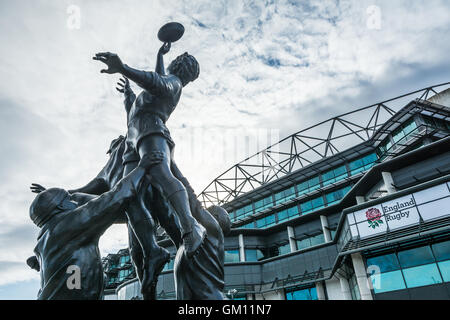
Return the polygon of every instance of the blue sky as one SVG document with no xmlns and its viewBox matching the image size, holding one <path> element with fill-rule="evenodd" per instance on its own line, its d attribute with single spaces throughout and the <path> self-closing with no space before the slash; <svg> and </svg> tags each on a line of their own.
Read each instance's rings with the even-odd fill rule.
<svg viewBox="0 0 450 320">
<path fill-rule="evenodd" d="M 430 85 L 449 81 L 450 23 L 450 4 L 446 0 L 414 1 L 310 1 L 174 0 L 154 1 L 6 0 L 0 2 L 0 71 L 2 78 L 0 89 L 0 132 L 4 138 L 1 142 L 0 191 L 0 299 L 35 299 L 40 275 L 26 267 L 25 259 L 32 254 L 38 229 L 29 220 L 28 209 L 33 197 L 27 188 L 31 182 L 67 188 L 78 187 L 94 177 L 107 160 L 105 153 L 111 140 L 124 133 L 126 125 L 121 96 L 113 89 L 118 77 L 100 74 L 101 65 L 90 58 L 95 52 L 108 51 L 118 53 L 126 64 L 153 71 L 156 53 L 161 43 L 155 38 L 159 27 L 170 20 L 184 23 L 187 32 L 166 57 L 166 63 L 185 51 L 195 55 L 201 66 L 200 78 L 185 88 L 180 104 L 168 123 L 177 147 L 175 158 L 197 191 L 201 191 L 213 178 L 249 154 L 242 141 L 256 130 L 273 130 L 283 137 L 315 123 L 362 106 Z M 124 226 L 113 226 L 101 239 L 101 253 L 113 252 L 128 245 Z M 77 9 L 80 19 L 73 20 Z"/>
</svg>

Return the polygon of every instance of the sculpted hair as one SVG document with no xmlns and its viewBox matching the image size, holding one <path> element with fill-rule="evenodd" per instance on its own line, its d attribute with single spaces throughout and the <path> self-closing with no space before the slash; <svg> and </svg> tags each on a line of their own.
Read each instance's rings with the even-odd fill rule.
<svg viewBox="0 0 450 320">
<path fill-rule="evenodd" d="M 186 52 L 179 56 L 170 64 L 169 69 L 170 73 L 177 76 L 182 82 L 184 87 L 188 82 L 193 81 L 198 78 L 200 72 L 200 68 L 198 63 L 196 59 L 191 55 Z"/>
<path fill-rule="evenodd" d="M 224 235 L 226 235 L 230 232 L 231 228 L 231 221 L 228 212 L 224 209 L 222 207 L 214 205 L 207 209 L 215 219 L 216 219 L 220 226 L 222 230 Z"/>
</svg>

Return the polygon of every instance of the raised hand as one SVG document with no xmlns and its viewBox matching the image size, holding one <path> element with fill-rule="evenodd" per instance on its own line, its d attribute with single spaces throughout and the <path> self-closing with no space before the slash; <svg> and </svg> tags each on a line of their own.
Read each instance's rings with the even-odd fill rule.
<svg viewBox="0 0 450 320">
<path fill-rule="evenodd" d="M 131 90 L 129 81 L 126 77 L 122 77 L 118 83 L 117 82 L 118 87 L 116 87 L 116 90 L 122 93 L 125 93 L 125 91 Z"/>
<path fill-rule="evenodd" d="M 115 54 L 108 52 L 104 52 L 102 53 L 97 53 L 93 59 L 96 60 L 100 61 L 104 63 L 108 66 L 108 69 L 103 69 L 102 68 L 101 73 L 105 73 L 112 74 L 121 72 L 123 69 L 123 64 L 121 60 L 117 54 Z"/>
<path fill-rule="evenodd" d="M 159 50 L 159 54 L 165 55 L 165 54 L 169 52 L 171 47 L 171 43 L 169 42 L 165 42 L 167 43 L 164 43 L 162 47 Z"/>
<path fill-rule="evenodd" d="M 46 188 L 39 184 L 33 183 L 32 184 L 30 187 L 31 192 L 35 193 L 39 193 L 38 194 L 46 190 Z"/>
</svg>

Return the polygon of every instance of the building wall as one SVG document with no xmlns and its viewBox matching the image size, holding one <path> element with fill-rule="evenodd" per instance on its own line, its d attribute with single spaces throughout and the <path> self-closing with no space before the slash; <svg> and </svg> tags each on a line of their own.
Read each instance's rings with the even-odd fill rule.
<svg viewBox="0 0 450 320">
<path fill-rule="evenodd" d="M 334 277 L 332 279 L 328 280 L 325 281 L 325 285 L 327 294 L 328 300 L 345 300 L 345 298 L 344 294 L 341 289 L 340 280 Z"/>
</svg>

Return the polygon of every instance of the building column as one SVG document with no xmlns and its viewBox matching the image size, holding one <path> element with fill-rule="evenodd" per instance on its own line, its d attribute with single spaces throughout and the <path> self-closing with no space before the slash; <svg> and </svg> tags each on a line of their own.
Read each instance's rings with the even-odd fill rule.
<svg viewBox="0 0 450 320">
<path fill-rule="evenodd" d="M 328 220 L 326 216 L 321 215 L 320 218 L 321 223 L 324 236 L 325 242 L 331 242 L 332 240 L 331 234 L 328 227 Z"/>
<path fill-rule="evenodd" d="M 393 184 L 394 184 L 394 181 L 390 172 L 382 172 L 382 177 L 388 194 L 391 194 L 396 192 L 396 190 Z"/>
<path fill-rule="evenodd" d="M 373 299 L 369 285 L 369 280 L 368 280 L 366 271 L 362 256 L 360 253 L 353 253 L 355 254 L 351 254 L 351 257 L 359 289 L 361 298 L 363 300 L 373 300 Z"/>
<path fill-rule="evenodd" d="M 290 251 L 293 252 L 297 251 L 297 244 L 295 240 L 295 236 L 293 227 L 289 226 L 287 228 L 288 236 L 290 247 Z"/>
<path fill-rule="evenodd" d="M 340 282 L 341 291 L 343 296 L 343 300 L 352 300 L 351 292 L 349 284 L 347 279 L 344 277 L 340 275 L 337 276 Z"/>
<path fill-rule="evenodd" d="M 315 283 L 317 295 L 318 300 L 326 300 L 324 286 L 323 282 L 317 282 Z"/>
<path fill-rule="evenodd" d="M 240 262 L 245 262 L 245 250 L 244 239 L 243 234 L 239 234 L 239 246 L 240 258 Z"/>
<path fill-rule="evenodd" d="M 356 199 L 357 204 L 361 204 L 366 202 L 365 199 L 365 197 L 363 196 L 357 196 L 355 197 Z"/>
</svg>

